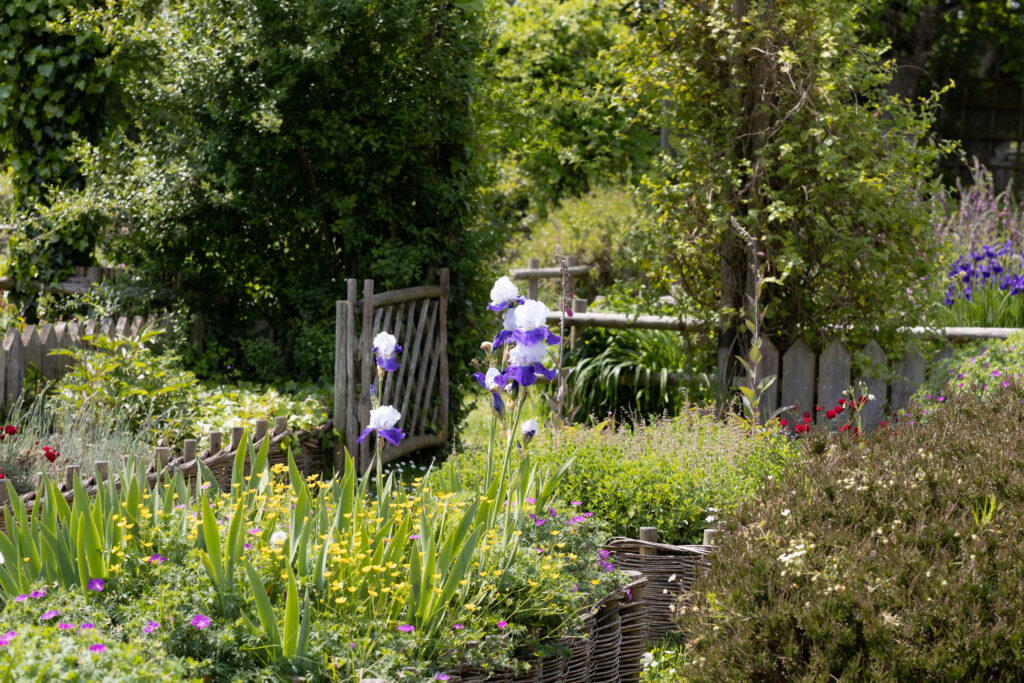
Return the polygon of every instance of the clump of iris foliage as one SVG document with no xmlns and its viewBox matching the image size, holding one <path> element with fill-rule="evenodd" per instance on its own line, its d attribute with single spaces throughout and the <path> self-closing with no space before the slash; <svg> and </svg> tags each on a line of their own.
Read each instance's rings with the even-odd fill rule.
<svg viewBox="0 0 1024 683">
<path fill-rule="evenodd" d="M 675 662 L 679 679 L 694 681 L 757 680 L 1013 680 L 1019 672 L 1019 645 L 1024 637 L 1024 615 L 1018 595 L 1024 571 L 1019 543 L 1024 515 L 1021 454 L 1024 450 L 1024 412 L 1019 383 L 1011 379 L 1009 387 L 996 386 L 983 397 L 964 391 L 931 408 L 927 419 L 881 431 L 868 438 L 811 439 L 804 465 L 776 479 L 756 498 L 741 504 L 722 532 L 713 571 L 697 580 L 695 604 L 684 612 L 683 623 L 689 646 Z"/>
<path fill-rule="evenodd" d="M 574 425 L 555 432 L 541 432 L 533 442 L 531 457 L 535 463 L 552 467 L 571 460 L 563 486 L 565 496 L 580 503 L 607 523 L 610 535 L 636 537 L 640 526 L 658 527 L 661 540 L 670 543 L 700 543 L 702 529 L 715 525 L 742 501 L 752 496 L 766 479 L 779 476 L 796 457 L 799 446 L 774 429 L 758 429 L 752 434 L 748 423 L 731 415 L 722 421 L 692 407 L 675 418 L 631 424 L 608 420 L 593 426 Z M 442 476 L 469 482 L 477 476 L 487 455 L 476 447 L 456 453 L 444 464 Z"/>
<path fill-rule="evenodd" d="M 1015 253 L 1010 240 L 995 248 L 986 244 L 979 249 L 960 256 L 954 261 L 949 271 L 949 279 L 943 302 L 946 309 L 946 323 L 957 326 L 1005 327 L 1024 327 L 1024 277 L 1024 254 Z"/>
<path fill-rule="evenodd" d="M 8 562 L 0 570 L 0 632 L 16 632 L 0 652 L 0 662 L 17 680 L 30 671 L 17 654 L 44 641 L 75 650 L 79 658 L 116 657 L 126 649 L 194 676 L 261 678 L 295 672 L 350 680 L 372 675 L 393 680 L 418 680 L 468 659 L 505 663 L 516 646 L 539 647 L 541 635 L 573 632 L 575 611 L 620 582 L 621 575 L 607 569 L 596 551 L 603 532 L 595 519 L 557 501 L 542 472 L 504 461 L 506 475 L 485 491 L 455 487 L 438 477 L 424 476 L 409 492 L 386 481 L 380 500 L 368 494 L 349 461 L 345 476 L 328 482 L 302 477 L 294 466 L 267 468 L 267 450 L 248 453 L 254 467 L 243 477 L 243 460 L 237 459 L 231 492 L 221 492 L 207 471 L 199 481 L 197 499 L 179 474 L 166 474 L 155 487 L 148 486 L 135 460 L 119 472 L 125 486 L 106 485 L 93 501 L 79 488 L 70 507 L 46 477 L 40 502 L 29 518 L 17 501 L 0 544 L 4 557 L 28 557 L 28 562 Z M 108 652 L 90 652 L 86 642 L 104 644 Z M 475 649 L 468 644 L 507 633 Z"/>
<path fill-rule="evenodd" d="M 1018 205 L 1009 186 L 1001 192 L 996 192 L 991 173 L 976 163 L 970 185 L 957 185 L 958 204 L 948 207 L 944 196 L 940 196 L 937 208 L 937 238 L 945 243 L 950 254 L 950 264 L 944 286 L 943 306 L 938 317 L 938 323 L 955 326 L 1024 327 L 1024 256 L 1020 251 L 1024 238 L 1024 213 Z"/>
</svg>

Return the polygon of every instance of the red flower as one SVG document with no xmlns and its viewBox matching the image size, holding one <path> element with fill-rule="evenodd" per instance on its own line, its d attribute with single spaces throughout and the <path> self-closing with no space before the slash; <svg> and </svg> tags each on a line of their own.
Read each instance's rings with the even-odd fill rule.
<svg viewBox="0 0 1024 683">
<path fill-rule="evenodd" d="M 846 403 L 846 399 L 844 398 L 840 398 L 838 401 L 838 406 L 841 407 L 845 405 Z"/>
<path fill-rule="evenodd" d="M 823 406 L 820 406 L 820 405 L 816 407 L 816 411 L 819 412 L 823 410 Z"/>
<path fill-rule="evenodd" d="M 835 409 L 831 409 L 826 412 L 826 417 L 829 419 L 833 419 L 836 417 L 837 413 Z"/>
<path fill-rule="evenodd" d="M 811 424 L 812 420 L 809 414 L 804 416 L 803 425 L 807 425 Z"/>
<path fill-rule="evenodd" d="M 59 457 L 60 453 L 48 446 L 44 446 L 43 451 L 43 455 L 48 461 L 52 463 Z"/>
<path fill-rule="evenodd" d="M 884 428 L 888 427 L 888 422 L 886 421 L 882 421 L 879 426 L 880 428 Z"/>
<path fill-rule="evenodd" d="M 788 425 L 788 420 L 786 419 L 780 419 L 780 426 L 783 427 L 787 427 Z"/>
<path fill-rule="evenodd" d="M 12 425 L 7 425 L 4 429 L 5 434 L 9 435 L 13 435 L 17 434 L 17 427 Z"/>
<path fill-rule="evenodd" d="M 0 480 L 4 480 L 6 478 L 3 472 L 1 470 L 0 472 Z"/>
<path fill-rule="evenodd" d="M 839 431 L 841 432 L 845 432 L 850 430 L 851 429 L 851 425 L 849 424 L 845 424 L 840 427 Z"/>
</svg>

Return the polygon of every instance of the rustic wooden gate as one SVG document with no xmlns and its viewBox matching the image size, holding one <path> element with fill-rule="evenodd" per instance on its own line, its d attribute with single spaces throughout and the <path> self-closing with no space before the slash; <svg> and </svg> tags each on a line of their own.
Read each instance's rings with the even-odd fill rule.
<svg viewBox="0 0 1024 683">
<path fill-rule="evenodd" d="M 386 445 L 382 452 L 382 460 L 386 463 L 423 448 L 442 446 L 447 442 L 449 421 L 449 374 L 447 350 L 447 312 L 450 270 L 443 268 L 440 273 L 440 284 L 375 293 L 373 280 L 363 280 L 362 298 L 358 298 L 358 282 L 354 278 L 347 281 L 347 300 L 336 301 L 334 409 L 334 424 L 344 435 L 344 446 L 353 457 L 359 473 L 365 472 L 371 464 L 374 439 L 368 438 L 360 446 L 355 440 L 368 423 L 371 406 L 370 386 L 380 392 L 381 405 L 393 405 L 403 415 L 398 425 L 408 436 L 397 446 Z M 382 330 L 394 335 L 404 350 L 399 356 L 400 368 L 386 375 L 382 387 L 377 387 L 377 370 L 372 349 L 374 336 Z M 335 469 L 340 472 L 344 464 L 344 452 L 340 449 L 335 458 Z"/>
</svg>

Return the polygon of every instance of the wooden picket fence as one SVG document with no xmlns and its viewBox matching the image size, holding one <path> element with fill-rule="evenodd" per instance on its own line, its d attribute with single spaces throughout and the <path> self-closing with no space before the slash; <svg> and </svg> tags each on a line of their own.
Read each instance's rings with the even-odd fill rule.
<svg viewBox="0 0 1024 683">
<path fill-rule="evenodd" d="M 358 298 L 359 285 L 355 279 L 347 280 L 347 300 L 336 301 L 334 408 L 333 422 L 344 434 L 344 445 L 352 455 L 360 474 L 368 469 L 373 457 L 373 438 L 368 438 L 361 445 L 356 442 L 359 433 L 368 425 L 371 406 L 370 387 L 379 392 L 381 405 L 393 405 L 403 415 L 398 425 L 408 436 L 397 446 L 386 445 L 382 452 L 382 462 L 390 462 L 419 449 L 444 445 L 447 441 L 449 423 L 449 374 L 447 348 L 449 269 L 442 268 L 439 285 L 418 287 L 375 293 L 373 280 L 363 280 L 362 298 Z M 403 350 L 399 357 L 400 367 L 396 372 L 386 374 L 382 387 L 376 387 L 378 374 L 372 349 L 374 335 L 385 330 L 395 336 Z M 339 450 L 335 458 L 336 471 L 343 470 L 343 451 Z"/>
<path fill-rule="evenodd" d="M 0 349 L 0 408 L 9 409 L 21 395 L 26 377 L 31 367 L 45 380 L 60 379 L 70 366 L 71 358 L 65 355 L 51 355 L 52 350 L 82 348 L 83 338 L 98 334 L 119 337 L 136 336 L 146 325 L 159 324 L 153 319 L 136 316 L 131 318 L 122 317 L 94 320 L 48 323 L 26 326 L 22 329 L 14 327 L 6 329 Z"/>
<path fill-rule="evenodd" d="M 861 422 L 866 431 L 877 428 L 888 412 L 894 413 L 907 407 L 911 398 L 925 381 L 929 371 L 932 377 L 945 371 L 941 361 L 953 357 L 951 342 L 982 339 L 1004 339 L 1016 330 L 1009 328 L 941 328 L 937 331 L 914 328 L 906 331 L 908 338 L 930 336 L 943 340 L 940 350 L 927 360 L 912 340 L 905 344 L 897 361 L 890 366 L 887 355 L 877 341 L 871 340 L 859 351 L 867 361 L 867 370 L 853 374 L 853 355 L 839 339 L 832 339 L 818 355 L 802 340 L 798 340 L 782 355 L 770 339 L 762 338 L 762 359 L 755 371 L 755 381 L 774 375 L 777 380 L 761 398 L 760 409 L 762 416 L 772 415 L 780 406 L 796 406 L 782 414 L 792 422 L 809 411 L 820 425 L 828 422 L 825 412 L 836 404 L 851 387 L 863 386 L 876 399 L 867 403 L 860 411 Z"/>
</svg>

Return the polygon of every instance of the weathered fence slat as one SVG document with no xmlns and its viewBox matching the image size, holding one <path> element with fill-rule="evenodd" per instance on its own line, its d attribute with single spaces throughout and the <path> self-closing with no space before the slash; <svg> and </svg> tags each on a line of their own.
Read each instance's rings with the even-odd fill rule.
<svg viewBox="0 0 1024 683">
<path fill-rule="evenodd" d="M 25 357 L 21 334 L 15 329 L 8 329 L 4 339 L 4 352 L 6 363 L 6 406 L 11 406 L 20 397 L 22 390 L 26 373 Z"/>
<path fill-rule="evenodd" d="M 815 365 L 815 355 L 803 339 L 799 339 L 783 354 L 781 386 L 783 405 L 796 407 L 788 413 L 793 423 L 799 422 L 805 412 L 809 412 L 813 415 L 815 410 L 814 397 Z"/>
<path fill-rule="evenodd" d="M 37 328 L 33 325 L 27 325 L 22 335 L 22 340 L 24 351 L 24 355 L 26 366 L 26 371 L 30 368 L 34 368 L 37 372 L 42 370 L 42 351 Z"/>
<path fill-rule="evenodd" d="M 372 350 L 372 340 L 374 333 L 372 324 L 373 316 L 373 304 L 374 282 L 371 278 L 364 281 L 362 326 L 360 344 L 361 379 L 358 416 L 362 425 L 368 425 L 371 406 L 371 401 L 369 390 L 374 380 L 374 362 Z M 367 439 L 360 445 L 358 462 L 360 472 L 365 472 L 369 468 L 372 455 L 373 439 Z"/>
<path fill-rule="evenodd" d="M 843 394 L 850 386 L 851 358 L 849 353 L 838 339 L 833 339 L 826 347 L 819 358 L 818 403 L 827 409 L 836 405 Z M 827 420 L 824 409 L 819 415 L 819 422 L 825 424 Z"/>
<path fill-rule="evenodd" d="M 862 381 L 867 389 L 867 393 L 875 397 L 869 401 L 859 410 L 862 428 L 868 431 L 874 430 L 882 421 L 887 403 L 887 396 L 888 384 L 886 379 L 887 369 L 887 358 L 885 353 L 875 340 L 870 340 L 862 352 L 869 361 L 869 369 L 866 375 L 858 378 L 855 383 L 856 388 Z"/>
<path fill-rule="evenodd" d="M 57 343 L 54 331 L 54 325 L 47 323 L 39 325 L 38 331 L 41 355 L 41 365 L 40 369 L 43 377 L 48 380 L 53 380 L 58 378 L 59 362 L 58 357 L 50 354 L 57 348 Z"/>
<path fill-rule="evenodd" d="M 905 351 L 902 359 L 898 361 L 894 369 L 894 377 L 892 389 L 892 410 L 897 411 L 908 407 L 910 399 L 924 382 L 926 365 L 924 358 L 915 346 L 910 346 Z"/>
</svg>

